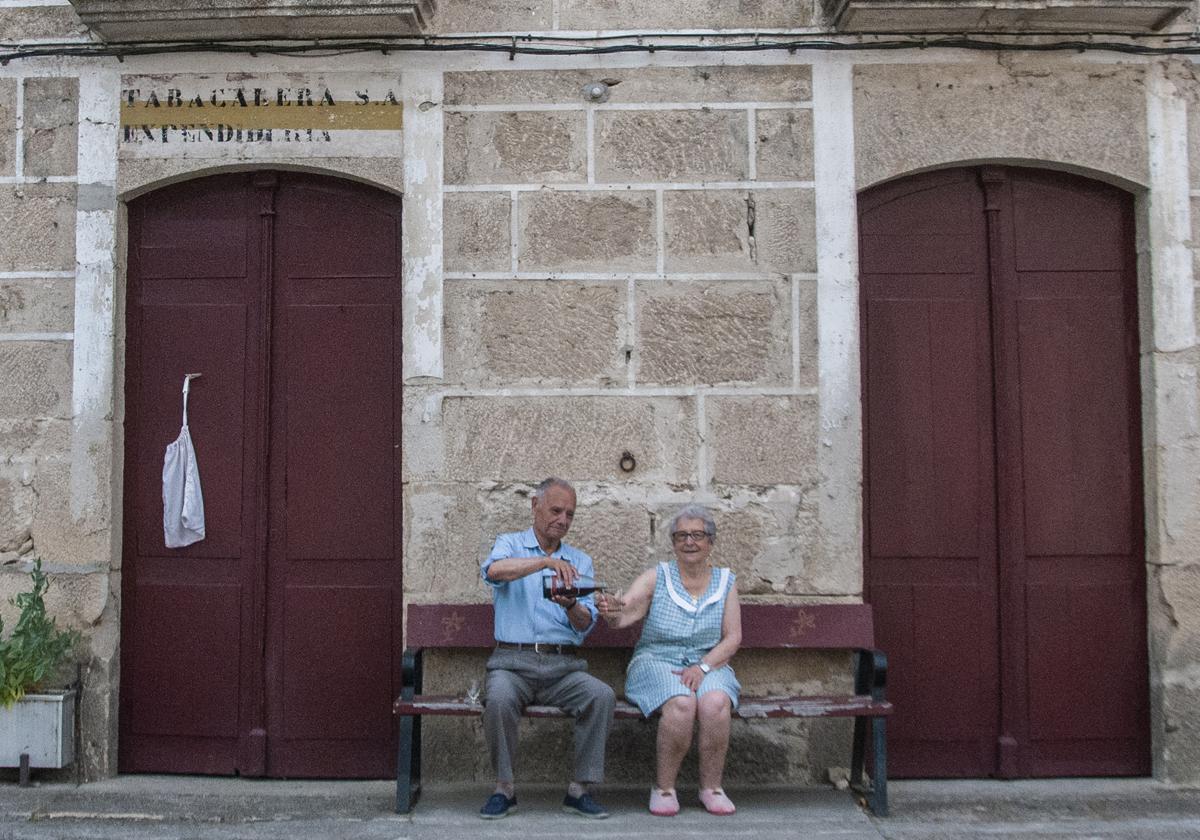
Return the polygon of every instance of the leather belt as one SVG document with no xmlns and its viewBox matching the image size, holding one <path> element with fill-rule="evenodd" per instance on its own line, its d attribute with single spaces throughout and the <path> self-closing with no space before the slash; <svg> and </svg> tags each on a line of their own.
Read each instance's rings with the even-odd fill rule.
<svg viewBox="0 0 1200 840">
<path fill-rule="evenodd" d="M 524 651 L 530 651 L 542 654 L 574 655 L 578 649 L 577 645 L 549 643 L 517 643 L 497 641 L 496 648 Z"/>
</svg>

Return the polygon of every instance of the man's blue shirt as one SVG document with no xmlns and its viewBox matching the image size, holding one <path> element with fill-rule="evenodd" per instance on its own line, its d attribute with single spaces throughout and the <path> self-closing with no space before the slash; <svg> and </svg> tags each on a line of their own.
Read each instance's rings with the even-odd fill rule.
<svg viewBox="0 0 1200 840">
<path fill-rule="evenodd" d="M 579 600 L 591 613 L 591 623 L 585 631 L 576 630 L 570 623 L 565 609 L 542 596 L 542 577 L 551 573 L 546 569 L 505 583 L 488 579 L 488 571 L 492 563 L 500 559 L 538 557 L 547 556 L 539 544 L 534 531 L 531 527 L 527 531 L 502 534 L 498 537 L 489 557 L 482 563 L 481 572 L 484 582 L 492 588 L 494 596 L 494 632 L 497 641 L 520 643 L 541 642 L 559 644 L 580 644 L 595 625 L 598 612 L 590 596 Z M 567 561 L 583 575 L 594 579 L 593 562 L 589 555 L 561 542 L 559 548 L 549 556 Z"/>
</svg>

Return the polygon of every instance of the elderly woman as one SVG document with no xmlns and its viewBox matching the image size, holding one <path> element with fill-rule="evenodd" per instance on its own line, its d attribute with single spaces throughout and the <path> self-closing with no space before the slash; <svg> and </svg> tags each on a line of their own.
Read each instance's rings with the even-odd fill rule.
<svg viewBox="0 0 1200 840">
<path fill-rule="evenodd" d="M 728 664 L 741 642 L 741 617 L 735 577 L 730 569 L 711 566 L 709 560 L 716 534 L 715 522 L 706 508 L 690 504 L 674 515 L 669 531 L 675 559 L 643 572 L 624 595 L 597 598 L 597 606 L 612 626 L 625 627 L 645 618 L 645 624 L 628 669 L 624 695 L 647 716 L 661 710 L 657 739 L 656 783 L 651 792 L 649 809 L 656 816 L 675 816 L 680 808 L 675 789 L 676 776 L 692 741 L 694 724 L 699 723 L 699 748 L 700 801 L 710 814 L 731 815 L 736 809 L 722 789 L 722 776 L 730 732 L 731 710 L 737 706 L 740 686 Z"/>
</svg>

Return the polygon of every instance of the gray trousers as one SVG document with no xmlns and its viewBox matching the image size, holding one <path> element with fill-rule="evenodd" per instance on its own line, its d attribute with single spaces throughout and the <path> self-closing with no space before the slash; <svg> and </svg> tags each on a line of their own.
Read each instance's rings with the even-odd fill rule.
<svg viewBox="0 0 1200 840">
<path fill-rule="evenodd" d="M 521 713 L 527 704 L 560 706 L 575 718 L 574 744 L 575 766 L 574 782 L 591 783 L 603 781 L 605 748 L 615 704 L 615 695 L 611 687 L 586 672 L 587 664 L 584 659 L 569 655 L 548 654 L 497 648 L 488 660 L 483 726 L 497 782 L 513 782 Z"/>
</svg>

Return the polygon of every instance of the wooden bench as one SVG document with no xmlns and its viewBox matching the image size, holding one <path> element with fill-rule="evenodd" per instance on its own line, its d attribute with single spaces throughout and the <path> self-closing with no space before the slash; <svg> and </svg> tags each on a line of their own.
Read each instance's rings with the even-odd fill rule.
<svg viewBox="0 0 1200 840">
<path fill-rule="evenodd" d="M 735 715 L 741 719 L 855 717 L 851 763 L 851 785 L 864 793 L 874 814 L 887 816 L 886 720 L 893 707 L 886 699 L 886 656 L 874 648 L 872 607 L 860 604 L 827 604 L 798 606 L 742 604 L 743 637 L 741 649 L 854 650 L 854 694 L 842 696 L 742 696 Z M 426 715 L 479 716 L 483 705 L 458 695 L 422 695 L 423 654 L 428 650 L 494 648 L 492 605 L 409 605 L 400 699 L 395 700 L 393 712 L 400 717 L 396 812 L 410 813 L 420 790 L 421 750 L 421 718 Z M 632 649 L 640 633 L 640 626 L 615 631 L 601 621 L 588 637 L 584 649 Z M 868 738 L 867 720 L 872 728 L 873 784 L 866 790 L 863 775 Z M 558 707 L 528 706 L 524 715 L 531 717 L 567 717 Z M 637 707 L 618 699 L 614 717 L 622 719 L 643 717 Z"/>
</svg>

